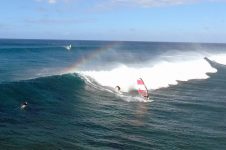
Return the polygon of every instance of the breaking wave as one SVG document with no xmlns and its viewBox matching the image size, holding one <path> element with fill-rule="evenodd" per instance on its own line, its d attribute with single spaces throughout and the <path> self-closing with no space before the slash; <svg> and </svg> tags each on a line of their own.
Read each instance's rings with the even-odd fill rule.
<svg viewBox="0 0 226 150">
<path fill-rule="evenodd" d="M 154 61 L 156 62 L 151 61 L 145 62 L 142 64 L 131 66 L 132 65 L 122 64 L 118 65 L 110 70 L 105 70 L 95 71 L 97 70 L 80 71 L 79 73 L 83 75 L 88 76 L 94 79 L 98 83 L 103 86 L 114 88 L 116 86 L 120 86 L 123 92 L 128 92 L 132 90 L 136 89 L 136 81 L 139 77 L 143 79 L 148 89 L 153 90 L 167 87 L 171 85 L 177 85 L 179 81 L 186 81 L 194 79 L 206 79 L 210 77 L 206 73 L 216 73 L 217 69 L 210 65 L 211 64 L 203 57 L 208 56 L 212 62 L 213 61 L 218 62 L 216 63 L 226 64 L 225 58 L 226 54 L 220 54 L 214 55 L 203 53 L 180 53 L 180 55 L 175 55 L 176 57 L 171 56 L 167 55 L 163 55 Z"/>
</svg>

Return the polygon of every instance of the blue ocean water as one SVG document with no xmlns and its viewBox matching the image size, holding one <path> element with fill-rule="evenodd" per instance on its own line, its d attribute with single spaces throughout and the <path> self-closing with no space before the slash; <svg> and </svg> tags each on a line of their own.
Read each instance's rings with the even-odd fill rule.
<svg viewBox="0 0 226 150">
<path fill-rule="evenodd" d="M 212 150 L 226 149 L 226 63 L 226 44 L 177 43 L 157 42 L 90 41 L 24 40 L 7 40 L 1 39 L 0 45 L 0 149 L 94 149 L 169 149 L 179 150 L 183 149 L 199 149 Z M 142 77 L 151 95 L 151 101 L 146 101 L 139 97 L 136 91 L 136 79 Z M 19 109 L 22 101 L 28 101 L 28 106 L 23 110 Z M 117 85 L 121 87 L 122 94 L 116 93 L 113 88 Z M 69 51 L 64 47 L 70 44 L 73 46 Z"/>
</svg>

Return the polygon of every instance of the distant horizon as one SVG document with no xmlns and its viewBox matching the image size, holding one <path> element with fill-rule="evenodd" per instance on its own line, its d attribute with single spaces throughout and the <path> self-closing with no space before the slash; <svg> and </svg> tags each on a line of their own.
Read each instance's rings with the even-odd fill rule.
<svg viewBox="0 0 226 150">
<path fill-rule="evenodd" d="M 225 43 L 221 42 L 195 42 L 178 41 L 142 41 L 140 40 L 139 42 L 138 40 L 136 41 L 135 40 L 133 41 L 132 40 L 130 41 L 126 40 L 128 41 L 124 40 L 93 40 L 87 39 L 89 40 L 83 39 L 43 39 L 39 38 L 41 39 L 38 38 L 34 39 L 36 38 L 31 39 L 33 38 L 30 39 L 24 38 L 0 38 L 0 40 L 41 40 L 45 41 L 49 40 L 52 41 L 50 40 L 55 41 L 95 41 L 99 42 L 98 41 L 102 42 L 137 42 L 152 43 L 186 43 L 190 44 L 188 43 L 195 44 L 226 44 L 226 41 Z"/>
</svg>

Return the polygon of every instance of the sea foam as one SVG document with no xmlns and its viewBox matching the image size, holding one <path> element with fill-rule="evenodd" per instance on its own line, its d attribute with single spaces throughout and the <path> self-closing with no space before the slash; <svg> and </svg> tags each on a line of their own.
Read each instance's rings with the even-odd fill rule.
<svg viewBox="0 0 226 150">
<path fill-rule="evenodd" d="M 123 64 L 117 66 L 111 70 L 107 71 L 80 71 L 81 74 L 88 76 L 92 78 L 101 85 L 113 88 L 116 86 L 120 86 L 122 91 L 125 92 L 136 89 L 136 81 L 139 77 L 143 79 L 148 89 L 157 89 L 170 86 L 168 85 L 174 85 L 178 84 L 178 81 L 187 81 L 193 79 L 207 79 L 209 76 L 205 73 L 214 73 L 218 71 L 214 68 L 203 58 L 198 57 L 197 59 L 187 60 L 167 61 L 165 60 L 159 61 L 153 64 L 153 62 L 145 62 L 143 67 L 133 67 Z"/>
</svg>

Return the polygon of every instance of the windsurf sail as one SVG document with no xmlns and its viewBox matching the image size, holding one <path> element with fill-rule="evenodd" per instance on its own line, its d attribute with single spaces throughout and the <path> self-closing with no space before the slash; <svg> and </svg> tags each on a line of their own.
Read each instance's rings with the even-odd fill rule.
<svg viewBox="0 0 226 150">
<path fill-rule="evenodd" d="M 145 86 L 144 82 L 140 77 L 137 81 L 138 91 L 139 94 L 143 97 L 148 99 L 149 97 L 148 91 L 146 86 Z"/>
<path fill-rule="evenodd" d="M 68 50 L 70 50 L 72 46 L 70 45 L 64 47 Z"/>
</svg>

